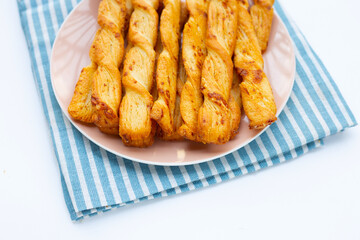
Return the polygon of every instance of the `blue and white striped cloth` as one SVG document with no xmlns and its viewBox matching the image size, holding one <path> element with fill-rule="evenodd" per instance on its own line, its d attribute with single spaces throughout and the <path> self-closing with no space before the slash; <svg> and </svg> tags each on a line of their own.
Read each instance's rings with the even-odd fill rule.
<svg viewBox="0 0 360 240">
<path fill-rule="evenodd" d="M 167 196 L 200 188 L 217 183 L 292 159 L 322 145 L 322 138 L 356 125 L 356 121 L 335 83 L 322 63 L 294 23 L 290 20 L 277 1 L 275 9 L 285 24 L 295 44 L 296 60 L 296 78 L 292 94 L 278 121 L 259 137 L 248 145 L 224 157 L 205 163 L 187 166 L 175 167 L 164 167 L 141 164 L 115 156 L 92 143 L 73 127 L 63 114 L 56 100 L 51 86 L 49 61 L 53 42 L 64 19 L 80 0 L 18 0 L 19 11 L 31 58 L 35 82 L 38 87 L 45 114 L 50 126 L 56 155 L 60 166 L 62 186 L 65 199 L 72 220 L 77 220 L 129 204 L 135 203 L 145 200 Z"/>
</svg>

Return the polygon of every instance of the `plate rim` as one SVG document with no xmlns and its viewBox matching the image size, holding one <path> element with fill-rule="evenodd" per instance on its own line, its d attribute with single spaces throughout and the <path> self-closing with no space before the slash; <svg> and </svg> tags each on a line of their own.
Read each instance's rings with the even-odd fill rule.
<svg viewBox="0 0 360 240">
<path fill-rule="evenodd" d="M 83 0 L 79 3 L 78 3 L 66 17 L 63 22 L 57 33 L 51 50 L 50 67 L 50 75 L 52 90 L 62 112 L 74 127 L 84 136 L 90 141 L 107 151 L 115 155 L 126 159 L 145 164 L 149 165 L 164 166 L 182 166 L 198 164 L 211 161 L 225 156 L 242 148 L 253 141 L 261 135 L 269 128 L 272 124 L 266 127 L 253 137 L 236 147 L 224 153 L 219 154 L 213 157 L 202 159 L 197 161 L 187 162 L 175 162 L 171 163 L 167 162 L 153 162 L 140 159 L 128 156 L 125 154 L 113 151 L 90 137 L 82 130 L 78 127 L 74 120 L 67 114 L 61 106 L 60 102 L 54 87 L 53 74 L 53 54 L 55 47 L 57 44 L 59 34 L 65 25 L 68 20 L 81 5 L 85 2 L 90 0 Z M 290 91 L 288 93 L 285 99 L 284 103 L 281 107 L 277 109 L 276 117 L 278 117 L 283 111 L 291 95 L 295 81 L 296 65 L 294 44 L 288 31 L 284 23 L 279 16 L 275 10 L 274 15 L 285 30 L 287 35 L 290 40 L 290 45 L 292 56 L 291 58 L 294 71 L 292 71 Z"/>
</svg>

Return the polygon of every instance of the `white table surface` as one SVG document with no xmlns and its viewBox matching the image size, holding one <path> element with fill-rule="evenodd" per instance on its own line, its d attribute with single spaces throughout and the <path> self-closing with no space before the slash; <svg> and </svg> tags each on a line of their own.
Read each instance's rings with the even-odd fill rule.
<svg viewBox="0 0 360 240">
<path fill-rule="evenodd" d="M 58 165 L 54 154 L 49 131 L 33 79 L 29 56 L 20 23 L 16 1 L 0 0 L 0 79 L 1 85 L 0 104 L 0 239 L 151 239 L 155 238 L 176 239 L 341 239 L 360 239 L 360 128 L 356 127 L 326 139 L 324 146 L 290 162 L 207 188 L 163 199 L 155 200 L 120 209 L 77 223 L 71 222 L 62 194 Z M 282 4 L 291 15 L 328 68 L 358 120 L 360 120 L 360 1 L 350 0 L 339 1 L 335 0 L 283 0 Z"/>
</svg>

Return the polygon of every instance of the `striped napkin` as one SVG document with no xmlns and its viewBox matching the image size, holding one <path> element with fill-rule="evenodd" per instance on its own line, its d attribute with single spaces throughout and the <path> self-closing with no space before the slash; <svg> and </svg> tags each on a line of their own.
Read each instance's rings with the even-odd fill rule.
<svg viewBox="0 0 360 240">
<path fill-rule="evenodd" d="M 292 159 L 322 145 L 322 139 L 357 124 L 355 119 L 339 90 L 323 64 L 294 23 L 288 17 L 277 1 L 274 8 L 285 24 L 295 45 L 296 61 L 296 77 L 292 94 L 286 106 L 276 122 L 258 138 L 246 146 L 224 157 L 205 163 L 193 165 L 176 167 L 165 167 L 142 164 L 118 157 L 108 152 L 91 142 L 72 126 L 62 112 L 56 100 L 51 86 L 49 61 L 51 52 L 51 47 L 61 24 L 79 0 L 18 0 L 19 11 L 31 58 L 34 77 L 39 91 L 44 111 L 50 127 L 56 155 L 59 163 L 64 197 L 72 220 L 78 220 L 104 212 L 126 205 L 136 203 L 141 201 L 180 193 L 211 185 Z"/>
</svg>

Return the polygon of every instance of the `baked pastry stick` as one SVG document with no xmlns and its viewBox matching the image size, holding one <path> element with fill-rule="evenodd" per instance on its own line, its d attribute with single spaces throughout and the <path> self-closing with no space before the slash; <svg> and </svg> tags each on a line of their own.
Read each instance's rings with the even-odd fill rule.
<svg viewBox="0 0 360 240">
<path fill-rule="evenodd" d="M 183 34 L 182 53 L 185 71 L 186 71 L 186 80 L 181 94 L 180 105 L 180 110 L 183 121 L 183 123 L 179 130 L 180 135 L 190 140 L 197 141 L 198 115 L 199 109 L 203 102 L 203 97 L 200 88 L 201 79 L 203 62 L 204 62 L 206 55 L 206 43 L 205 45 L 206 32 L 207 16 L 208 0 L 187 0 L 186 3 L 189 14 L 189 18 L 184 27 Z"/>
<path fill-rule="evenodd" d="M 160 20 L 160 32 L 163 49 L 158 58 L 156 73 L 156 79 L 158 98 L 154 103 L 151 112 L 151 118 L 155 120 L 158 123 L 162 130 L 163 134 L 171 136 L 174 132 L 174 114 L 176 98 L 176 92 L 178 64 L 179 45 L 180 33 L 180 0 L 163 0 L 164 6 Z"/>
<path fill-rule="evenodd" d="M 70 115 L 74 118 L 88 123 L 92 122 L 96 124 L 102 132 L 113 134 L 118 134 L 118 111 L 121 98 L 121 88 L 119 68 L 124 54 L 124 27 L 126 12 L 125 0 L 104 0 L 100 2 L 98 13 L 98 23 L 101 27 L 97 32 L 90 50 L 90 58 L 92 62 L 89 66 L 83 69 L 76 87 L 73 98 L 68 109 Z"/>
<path fill-rule="evenodd" d="M 155 128 L 155 124 L 150 118 L 150 113 L 153 103 L 153 98 L 150 93 L 153 83 L 153 78 L 155 63 L 155 53 L 154 48 L 156 44 L 158 24 L 158 15 L 156 10 L 159 5 L 159 0 L 133 0 L 132 3 L 134 10 L 131 16 L 128 35 L 128 41 L 131 47 L 128 51 L 124 60 L 123 77 L 122 81 L 125 92 L 120 107 L 119 133 L 122 138 L 123 143 L 128 146 L 141 147 L 151 146 L 154 140 Z"/>
<path fill-rule="evenodd" d="M 164 135 L 162 131 L 160 131 L 160 136 L 163 140 L 172 141 L 178 140 L 182 140 L 183 138 L 179 133 L 179 129 L 181 126 L 183 122 L 181 115 L 180 108 L 180 100 L 182 92 L 183 87 L 186 79 L 186 75 L 183 63 L 183 61 L 181 60 L 179 62 L 179 68 L 176 85 L 176 97 L 174 113 L 173 121 L 174 125 L 174 130 L 173 134 L 169 135 L 165 134 Z M 181 58 L 182 59 L 181 52 L 180 55 L 180 60 Z"/>
<path fill-rule="evenodd" d="M 208 30 L 206 39 L 207 55 L 202 70 L 201 89 L 204 96 L 204 102 L 199 111 L 198 122 L 198 135 L 201 142 L 206 143 L 224 144 L 229 141 L 231 134 L 231 118 L 229 102 L 233 78 L 233 66 L 232 57 L 235 45 L 236 38 L 237 16 L 237 4 L 236 0 L 230 0 L 226 1 L 218 0 L 211 0 L 209 5 L 208 14 Z"/>
<path fill-rule="evenodd" d="M 124 26 L 126 14 L 125 0 L 103 0 L 99 6 L 98 22 L 100 26 L 99 34 L 94 43 L 94 55 L 92 59 L 97 63 L 98 67 L 93 79 L 93 91 L 91 99 L 94 109 L 94 113 L 93 118 L 94 122 L 99 128 L 103 132 L 116 135 L 118 134 L 118 125 L 119 119 L 118 112 L 121 99 L 121 77 L 119 69 L 124 53 Z"/>
<path fill-rule="evenodd" d="M 169 141 L 173 141 L 182 140 L 183 138 L 179 133 L 179 129 L 181 126 L 183 122 L 181 115 L 180 108 L 180 100 L 182 92 L 183 87 L 186 80 L 186 75 L 183 62 L 182 59 L 182 52 L 180 49 L 179 53 L 178 70 L 176 86 L 176 97 L 173 122 L 174 124 L 174 133 L 170 135 L 163 134 L 161 127 L 158 132 L 158 136 L 164 140 Z M 180 26 L 181 32 L 184 26 L 184 25 L 187 20 L 187 13 L 186 6 L 184 2 L 181 2 L 181 7 Z M 156 51 L 157 53 L 162 51 L 162 46 L 157 46 L 161 44 L 161 40 L 160 42 L 158 38 L 158 42 L 156 47 Z M 154 100 L 157 95 L 157 91 L 154 91 L 153 94 Z"/>
<path fill-rule="evenodd" d="M 269 125 L 276 120 L 276 107 L 271 87 L 269 82 L 263 70 L 263 61 L 260 47 L 257 40 L 254 28 L 252 24 L 251 17 L 248 11 L 248 4 L 247 0 L 238 0 L 239 5 L 238 10 L 238 24 L 236 45 L 234 55 L 234 62 L 237 72 L 242 78 L 242 82 L 240 86 L 243 107 L 246 115 L 250 121 L 249 127 L 252 129 L 261 129 Z"/>
<path fill-rule="evenodd" d="M 271 30 L 272 21 L 274 12 L 273 11 L 273 5 L 275 0 L 254 0 L 254 5 L 251 7 L 250 12 L 252 18 L 252 22 L 254 26 L 257 38 L 262 52 L 265 52 L 267 48 L 268 44 L 269 37 Z"/>
<path fill-rule="evenodd" d="M 96 63 L 92 62 L 90 65 L 82 69 L 80 76 L 75 88 L 74 94 L 72 98 L 71 102 L 68 108 L 68 112 L 72 118 L 87 123 L 93 123 L 93 109 L 91 101 L 92 89 L 93 81 L 93 77 L 97 67 Z"/>
</svg>

